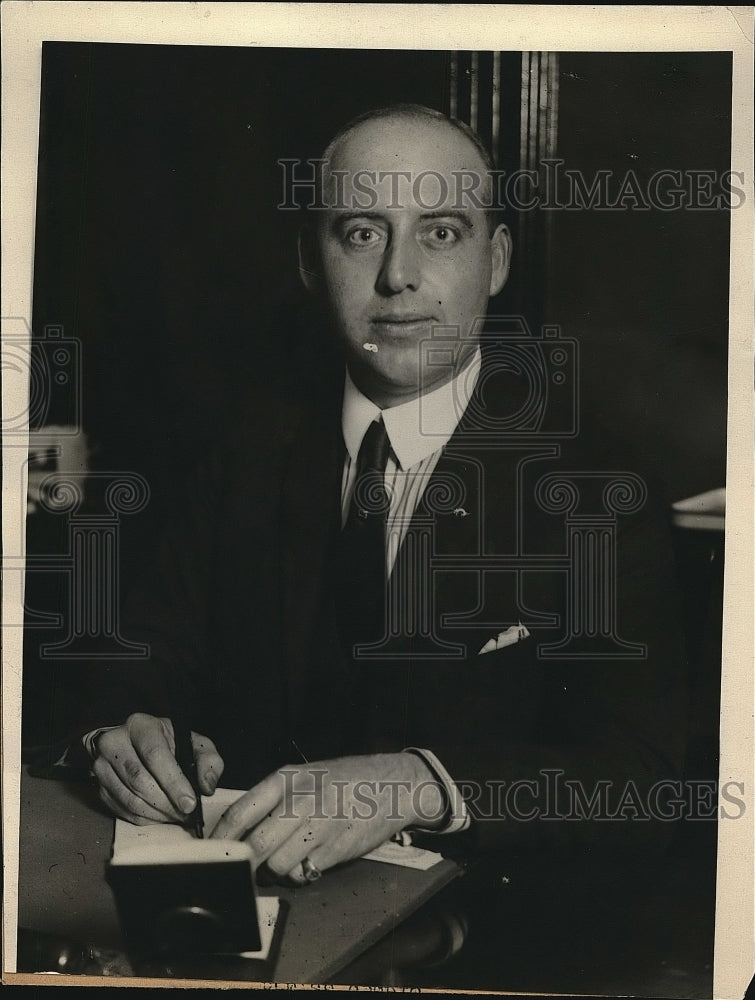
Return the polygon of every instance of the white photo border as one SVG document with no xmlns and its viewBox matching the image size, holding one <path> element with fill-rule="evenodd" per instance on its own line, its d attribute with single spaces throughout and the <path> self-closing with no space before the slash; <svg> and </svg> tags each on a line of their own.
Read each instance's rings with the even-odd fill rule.
<svg viewBox="0 0 755 1000">
<path fill-rule="evenodd" d="M 730 51 L 733 55 L 732 169 L 744 173 L 747 199 L 731 216 L 727 514 L 725 552 L 725 598 L 722 676 L 720 786 L 729 781 L 745 782 L 746 821 L 719 823 L 714 998 L 741 998 L 753 972 L 753 872 L 755 756 L 753 737 L 753 442 L 753 7 L 462 5 L 219 3 L 58 2 L 32 3 L 8 0 L 2 4 L 2 321 L 31 322 L 31 312 L 42 42 L 48 40 L 223 46 L 417 48 L 435 49 L 573 51 Z M 23 572 L 5 572 L 2 586 L 3 642 L 2 792 L 5 883 L 3 918 L 3 982 L 34 982 L 34 977 L 15 974 L 21 739 L 21 671 L 23 630 L 7 624 L 23 620 Z M 26 437 L 22 434 L 3 453 L 3 552 L 24 535 Z M 3 412 L 23 411 L 29 388 L 21 373 L 3 370 Z M 73 977 L 55 977 L 56 984 L 77 980 Z"/>
</svg>

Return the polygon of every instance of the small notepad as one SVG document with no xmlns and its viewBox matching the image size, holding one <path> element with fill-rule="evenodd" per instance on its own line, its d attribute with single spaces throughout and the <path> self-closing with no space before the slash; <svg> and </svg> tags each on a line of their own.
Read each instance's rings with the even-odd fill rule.
<svg viewBox="0 0 755 1000">
<path fill-rule="evenodd" d="M 366 860 L 377 861 L 425 871 L 440 863 L 443 859 L 441 854 L 408 845 L 404 845 L 390 841 L 379 846 L 362 857 Z"/>
<path fill-rule="evenodd" d="M 188 843 L 195 844 L 199 843 L 190 831 L 176 824 L 162 824 L 158 823 L 140 826 L 116 818 L 113 848 L 113 860 L 115 861 L 126 851 L 141 845 L 147 845 L 151 848 L 173 844 Z M 205 842 L 211 834 L 226 809 L 244 793 L 236 789 L 218 788 L 212 796 L 202 796 Z"/>
</svg>

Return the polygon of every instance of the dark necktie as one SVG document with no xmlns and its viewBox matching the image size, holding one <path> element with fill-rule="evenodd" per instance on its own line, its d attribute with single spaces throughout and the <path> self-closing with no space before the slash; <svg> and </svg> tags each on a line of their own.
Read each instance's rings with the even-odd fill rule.
<svg viewBox="0 0 755 1000">
<path fill-rule="evenodd" d="M 372 421 L 363 439 L 357 460 L 357 470 L 347 519 L 341 534 L 338 574 L 339 608 L 339 627 L 344 648 L 351 654 L 354 646 L 378 642 L 385 633 L 386 582 L 386 524 L 390 498 L 385 485 L 385 470 L 390 451 L 390 444 L 383 421 Z"/>
</svg>

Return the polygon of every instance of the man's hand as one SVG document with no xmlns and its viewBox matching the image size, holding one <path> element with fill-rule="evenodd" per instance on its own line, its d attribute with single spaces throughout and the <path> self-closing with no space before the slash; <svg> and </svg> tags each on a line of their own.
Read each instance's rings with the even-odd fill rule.
<svg viewBox="0 0 755 1000">
<path fill-rule="evenodd" d="M 288 877 L 301 884 L 306 884 L 301 864 L 305 856 L 321 871 L 367 853 L 407 826 L 418 825 L 428 828 L 441 825 L 446 795 L 422 759 L 418 755 L 407 753 L 347 757 L 307 764 L 287 766 L 271 774 L 246 793 L 225 812 L 211 836 L 223 839 L 245 839 L 252 848 L 256 866 L 263 863 L 276 878 Z"/>
<path fill-rule="evenodd" d="M 103 732 L 96 741 L 96 755 L 92 770 L 99 784 L 100 798 L 116 816 L 138 825 L 157 822 L 182 823 L 197 803 L 190 783 L 176 762 L 173 729 L 171 720 L 138 713 L 130 716 L 122 726 Z M 212 796 L 225 764 L 210 739 L 197 733 L 192 733 L 199 788 L 203 794 Z"/>
</svg>

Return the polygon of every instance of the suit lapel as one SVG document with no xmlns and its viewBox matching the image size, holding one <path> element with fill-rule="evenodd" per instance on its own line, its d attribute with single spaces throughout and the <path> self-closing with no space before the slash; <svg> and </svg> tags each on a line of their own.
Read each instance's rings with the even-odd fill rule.
<svg viewBox="0 0 755 1000">
<path fill-rule="evenodd" d="M 491 405 L 491 386 L 484 366 L 473 396 L 457 428 L 442 453 L 415 512 L 394 568 L 395 581 L 413 578 L 405 563 L 418 549 L 421 534 L 431 534 L 429 546 L 434 569 L 428 583 L 436 640 L 464 647 L 466 657 L 476 656 L 483 640 L 517 619 L 516 575 L 512 572 L 482 575 L 479 562 L 484 555 L 513 554 L 518 547 L 517 468 L 524 453 L 532 452 L 531 445 L 518 446 L 510 436 L 490 430 L 492 406 L 497 401 L 505 411 L 521 394 L 521 381 L 511 374 L 498 375 L 494 401 Z M 485 385 L 485 400 L 480 396 Z"/>
</svg>

